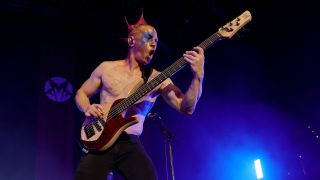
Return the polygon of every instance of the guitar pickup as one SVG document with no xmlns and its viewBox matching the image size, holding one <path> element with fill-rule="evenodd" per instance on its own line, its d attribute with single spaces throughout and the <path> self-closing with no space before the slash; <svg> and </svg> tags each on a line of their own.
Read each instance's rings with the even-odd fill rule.
<svg viewBox="0 0 320 180">
<path fill-rule="evenodd" d="M 100 132 L 102 129 L 102 127 L 100 125 L 98 120 L 96 121 L 94 121 L 93 124 L 97 130 L 98 131 Z"/>
<path fill-rule="evenodd" d="M 94 129 L 92 125 L 93 124 L 88 124 L 90 125 L 86 125 L 84 128 L 85 133 L 88 139 L 95 135 Z"/>
</svg>

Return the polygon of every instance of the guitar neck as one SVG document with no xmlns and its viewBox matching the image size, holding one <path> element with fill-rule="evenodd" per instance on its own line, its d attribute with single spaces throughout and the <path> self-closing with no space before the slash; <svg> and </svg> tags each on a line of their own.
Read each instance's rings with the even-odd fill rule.
<svg viewBox="0 0 320 180">
<path fill-rule="evenodd" d="M 187 65 L 187 62 L 183 59 L 185 58 L 181 57 L 174 63 L 168 67 L 164 70 L 158 75 L 150 81 L 141 86 L 137 91 L 125 99 L 120 102 L 111 109 L 110 110 L 108 118 L 113 118 L 137 102 L 138 100 L 151 91 L 165 80 L 173 75 Z M 205 50 L 207 49 L 221 38 L 221 35 L 217 32 L 216 32 L 197 46 L 201 47 Z"/>
</svg>

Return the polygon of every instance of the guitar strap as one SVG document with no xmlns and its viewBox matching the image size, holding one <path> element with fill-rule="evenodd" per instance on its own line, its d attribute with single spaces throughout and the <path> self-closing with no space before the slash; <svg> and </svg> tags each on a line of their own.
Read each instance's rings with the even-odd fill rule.
<svg viewBox="0 0 320 180">
<path fill-rule="evenodd" d="M 140 69 L 142 73 L 142 78 L 144 81 L 144 83 L 148 83 L 147 82 L 149 78 L 152 73 L 153 70 L 150 66 L 146 65 L 142 66 L 144 65 L 140 66 Z"/>
</svg>

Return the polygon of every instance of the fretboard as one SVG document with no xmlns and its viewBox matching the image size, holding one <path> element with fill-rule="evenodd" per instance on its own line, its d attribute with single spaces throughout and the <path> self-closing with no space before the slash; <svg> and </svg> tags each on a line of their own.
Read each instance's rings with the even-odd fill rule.
<svg viewBox="0 0 320 180">
<path fill-rule="evenodd" d="M 109 112 L 108 118 L 113 118 L 121 113 L 134 104 L 145 95 L 151 91 L 160 84 L 168 78 L 170 77 L 180 70 L 188 64 L 184 59 L 182 56 L 180 59 L 179 59 L 171 65 L 164 70 L 158 75 L 148 82 L 139 87 L 137 91 L 111 108 Z M 217 32 L 216 32 L 197 46 L 201 47 L 205 50 L 207 49 L 216 42 L 221 39 L 221 35 Z"/>
</svg>

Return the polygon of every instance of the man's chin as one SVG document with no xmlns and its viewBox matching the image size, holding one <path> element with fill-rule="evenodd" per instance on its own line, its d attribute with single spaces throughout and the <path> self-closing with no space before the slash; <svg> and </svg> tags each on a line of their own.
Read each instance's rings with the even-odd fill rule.
<svg viewBox="0 0 320 180">
<path fill-rule="evenodd" d="M 148 65 L 152 60 L 152 56 L 150 57 L 148 57 L 145 62 L 145 65 Z"/>
<path fill-rule="evenodd" d="M 144 65 L 148 65 L 152 60 L 152 56 L 149 56 L 144 59 L 142 60 L 137 61 L 139 62 L 137 63 Z"/>
<path fill-rule="evenodd" d="M 147 61 L 146 63 L 145 61 L 143 65 L 147 65 L 150 64 L 151 61 Z"/>
<path fill-rule="evenodd" d="M 151 62 L 149 61 L 141 61 L 143 62 L 139 62 L 139 64 L 145 66 L 143 65 L 147 65 Z"/>
</svg>

